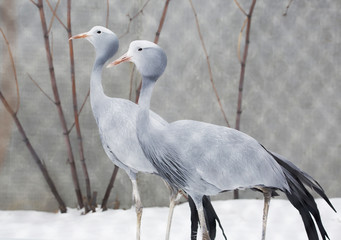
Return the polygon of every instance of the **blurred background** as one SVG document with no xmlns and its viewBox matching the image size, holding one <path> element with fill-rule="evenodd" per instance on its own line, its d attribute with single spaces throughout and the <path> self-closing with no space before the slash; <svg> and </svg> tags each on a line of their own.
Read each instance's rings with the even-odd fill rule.
<svg viewBox="0 0 341 240">
<path fill-rule="evenodd" d="M 311 1 L 263 0 L 256 3 L 251 19 L 250 40 L 245 72 L 240 130 L 252 136 L 269 149 L 286 157 L 317 180 L 325 190 L 329 197 L 341 197 L 341 132 L 339 128 L 341 121 L 341 27 L 340 0 Z M 192 0 L 196 16 L 189 0 L 163 0 L 101 0 L 93 1 L 79 0 L 71 2 L 71 30 L 73 35 L 87 31 L 96 25 L 107 26 L 120 37 L 120 47 L 115 58 L 126 52 L 131 40 L 144 39 L 154 42 L 166 2 L 169 3 L 162 29 L 157 43 L 166 51 L 168 58 L 167 69 L 156 85 L 152 100 L 151 109 L 169 121 L 192 119 L 227 126 L 222 110 L 232 128 L 236 125 L 237 105 L 241 66 L 238 56 L 238 44 L 243 57 L 246 27 L 243 28 L 242 38 L 238 40 L 246 17 L 233 0 Z M 60 195 L 68 207 L 78 207 L 69 165 L 67 148 L 56 106 L 48 98 L 53 96 L 40 15 L 37 7 L 31 0 L 0 0 L 0 27 L 6 36 L 13 54 L 20 94 L 20 106 L 17 115 L 30 141 L 50 175 Z M 11 116 L 1 102 L 0 107 L 0 210 L 28 209 L 50 211 L 58 211 L 58 205 Z M 74 121 L 68 33 L 60 21 L 67 27 L 67 0 L 43 0 L 43 9 L 46 19 L 57 85 L 70 139 L 82 194 L 86 195 L 85 179 L 81 164 L 76 129 L 72 127 Z M 86 100 L 79 117 L 85 157 L 92 192 L 97 191 L 97 203 L 101 203 L 114 168 L 102 149 L 96 124 L 92 115 L 89 100 Z M 131 64 L 123 64 L 118 67 L 103 70 L 103 83 L 105 92 L 108 96 L 135 100 L 140 82 L 140 77 Z M 94 56 L 94 48 L 85 40 L 74 40 L 73 45 L 76 89 L 79 110 L 87 95 Z M 158 177 L 141 173 L 137 177 L 144 206 L 167 206 L 169 202 L 169 190 Z M 0 38 L 0 90 L 14 109 L 18 101 L 10 57 L 5 40 Z M 108 201 L 108 208 L 129 208 L 133 204 L 131 183 L 124 171 L 119 170 Z M 239 198 L 262 198 L 261 194 L 250 191 L 239 191 Z M 239 0 L 240 5 L 247 13 L 250 9 L 252 0 Z M 233 198 L 233 193 L 225 193 L 212 198 L 226 199 Z M 203 44 L 204 41 L 211 69 L 210 74 Z M 221 108 L 218 102 L 216 93 L 220 97 Z M 215 92 L 211 80 L 215 83 Z M 56 8 L 56 16 L 52 15 Z"/>
</svg>

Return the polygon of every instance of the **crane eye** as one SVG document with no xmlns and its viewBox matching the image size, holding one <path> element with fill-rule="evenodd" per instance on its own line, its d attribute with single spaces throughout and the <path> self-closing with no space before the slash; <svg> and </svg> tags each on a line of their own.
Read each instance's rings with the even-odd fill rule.
<svg viewBox="0 0 341 240">
<path fill-rule="evenodd" d="M 142 51 L 142 48 L 138 48 L 138 51 Z"/>
<path fill-rule="evenodd" d="M 99 30 L 96 32 L 99 34 L 101 34 L 101 31 Z"/>
</svg>

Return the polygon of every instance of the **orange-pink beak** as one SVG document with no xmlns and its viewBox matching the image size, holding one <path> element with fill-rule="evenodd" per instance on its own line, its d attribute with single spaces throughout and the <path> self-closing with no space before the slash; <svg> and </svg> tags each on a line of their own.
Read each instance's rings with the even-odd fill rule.
<svg viewBox="0 0 341 240">
<path fill-rule="evenodd" d="M 90 36 L 90 35 L 87 34 L 89 33 L 80 33 L 82 34 L 75 35 L 70 38 L 69 37 L 69 41 L 73 39 L 75 39 L 86 38 Z"/>
<path fill-rule="evenodd" d="M 125 54 L 121 56 L 121 57 L 107 65 L 107 68 L 109 68 L 119 64 L 123 62 L 126 62 L 131 60 L 131 57 L 127 56 L 127 53 L 125 53 Z"/>
</svg>

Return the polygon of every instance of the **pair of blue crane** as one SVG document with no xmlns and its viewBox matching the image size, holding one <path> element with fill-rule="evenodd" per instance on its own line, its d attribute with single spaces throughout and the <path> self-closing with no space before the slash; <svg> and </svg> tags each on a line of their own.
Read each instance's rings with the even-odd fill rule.
<svg viewBox="0 0 341 240">
<path fill-rule="evenodd" d="M 90 98 L 92 110 L 98 127 L 103 148 L 110 159 L 119 167 L 125 170 L 132 182 L 137 218 L 136 238 L 140 240 L 140 227 L 142 212 L 142 205 L 136 180 L 137 171 L 159 175 L 167 184 L 171 190 L 171 196 L 170 211 L 166 239 L 168 239 L 172 212 L 178 191 L 181 190 L 190 196 L 196 207 L 202 231 L 202 239 L 207 240 L 214 238 L 214 230 L 210 231 L 209 224 L 218 219 L 215 213 L 205 220 L 205 207 L 215 211 L 208 200 L 209 205 L 204 206 L 203 199 L 208 195 L 215 195 L 224 191 L 229 191 L 240 188 L 249 188 L 262 192 L 264 196 L 264 206 L 262 239 L 265 240 L 266 225 L 270 199 L 275 195 L 277 190 L 284 192 L 288 199 L 301 215 L 309 240 L 318 240 L 317 226 L 323 239 L 329 238 L 323 226 L 318 208 L 313 197 L 306 187 L 310 187 L 323 198 L 335 212 L 335 210 L 322 188 L 313 178 L 283 157 L 268 150 L 253 138 L 244 133 L 231 128 L 190 120 L 184 120 L 168 123 L 155 113 L 150 110 L 150 102 L 155 84 L 166 68 L 167 62 L 167 57 L 163 49 L 152 42 L 141 40 L 131 42 L 127 53 L 107 66 L 111 66 L 126 62 L 133 62 L 142 76 L 142 86 L 138 105 L 128 100 L 117 98 L 110 98 L 104 94 L 101 75 L 105 64 L 117 51 L 119 44 L 117 36 L 111 31 L 104 27 L 96 26 L 89 31 L 72 37 L 71 39 L 84 38 L 90 41 L 96 51 L 96 59 L 93 67 L 90 83 Z"/>
</svg>

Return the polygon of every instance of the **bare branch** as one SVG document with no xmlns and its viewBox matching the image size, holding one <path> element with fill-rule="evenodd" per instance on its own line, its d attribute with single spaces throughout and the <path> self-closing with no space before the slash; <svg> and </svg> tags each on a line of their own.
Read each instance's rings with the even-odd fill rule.
<svg viewBox="0 0 341 240">
<path fill-rule="evenodd" d="M 288 8 L 289 9 L 291 4 L 293 1 L 294 0 L 289 0 L 289 2 L 287 6 L 286 7 L 285 11 L 283 12 L 283 16 L 286 16 L 288 12 Z"/>
<path fill-rule="evenodd" d="M 59 194 L 53 181 L 50 176 L 44 163 L 39 157 L 37 153 L 31 144 L 30 141 L 27 136 L 17 116 L 17 115 L 10 106 L 3 95 L 1 91 L 0 92 L 0 98 L 6 109 L 9 112 L 17 126 L 18 130 L 22 137 L 26 145 L 32 156 L 42 173 L 52 193 L 57 201 L 59 205 L 59 208 L 62 213 L 66 213 L 67 209 L 65 204 L 63 200 Z"/>
<path fill-rule="evenodd" d="M 42 89 L 37 82 L 33 79 L 29 73 L 27 73 L 27 74 L 29 78 L 35 85 L 48 99 L 49 100 L 54 104 L 56 104 L 56 102 Z"/>
<path fill-rule="evenodd" d="M 76 85 L 75 70 L 75 64 L 73 46 L 73 41 L 68 41 L 69 45 L 70 67 L 71 78 L 72 86 L 72 94 L 73 108 L 75 123 L 77 137 L 79 154 L 81 164 L 85 180 L 87 196 L 86 195 L 87 200 L 86 202 L 91 205 L 91 198 L 92 200 L 91 191 L 90 180 L 85 159 L 84 149 L 83 144 L 83 137 L 82 137 L 80 125 L 79 120 L 78 108 L 77 97 Z M 67 25 L 68 38 L 69 40 L 72 36 L 71 21 L 71 0 L 67 0 Z M 93 208 L 93 206 L 89 207 Z"/>
<path fill-rule="evenodd" d="M 61 20 L 56 13 L 56 11 L 54 11 L 49 1 L 50 0 L 46 0 L 47 3 L 50 9 L 53 14 L 54 17 L 56 17 L 60 24 L 67 30 L 68 28 L 67 27 Z"/>
<path fill-rule="evenodd" d="M 67 211 L 66 206 L 63 200 L 60 196 L 53 181 L 50 176 L 48 172 L 45 164 L 43 160 L 40 159 L 37 153 L 31 144 L 30 141 L 27 136 L 17 116 L 17 114 L 20 104 L 20 99 L 19 90 L 16 72 L 16 69 L 11 50 L 8 42 L 6 37 L 1 28 L 0 29 L 0 30 L 6 43 L 10 57 L 12 65 L 14 75 L 17 89 L 17 95 L 18 99 L 17 104 L 17 109 L 14 111 L 8 103 L 0 90 L 0 98 L 7 111 L 9 112 L 17 126 L 19 133 L 21 134 L 24 141 L 33 158 L 41 171 L 52 193 L 57 201 L 58 202 L 61 213 L 65 213 Z"/>
<path fill-rule="evenodd" d="M 242 103 L 243 89 L 245 73 L 246 63 L 248 53 L 248 49 L 250 41 L 250 39 L 251 19 L 256 2 L 256 0 L 252 0 L 252 3 L 249 12 L 246 16 L 247 17 L 243 24 L 243 26 L 240 32 L 239 38 L 238 41 L 238 56 L 241 66 L 240 78 L 239 83 L 238 93 L 237 112 L 236 120 L 235 129 L 240 130 L 240 125 L 242 110 Z M 243 59 L 240 58 L 240 46 L 241 36 L 245 26 L 245 24 L 247 24 L 245 40 L 243 56 Z M 238 199 L 239 197 L 239 192 L 238 190 L 234 190 L 234 199 Z"/>
<path fill-rule="evenodd" d="M 193 13 L 195 18 L 197 29 L 201 43 L 204 53 L 206 57 L 207 64 L 210 80 L 215 94 L 220 108 L 221 112 L 228 127 L 230 126 L 230 125 L 227 118 L 222 106 L 219 95 L 214 83 L 212 71 L 210 62 L 209 58 L 201 32 L 197 15 L 196 11 L 193 4 L 192 0 L 189 0 L 190 3 L 192 8 Z"/>
<path fill-rule="evenodd" d="M 237 110 L 236 123 L 235 128 L 240 131 L 240 123 L 242 111 L 242 98 L 244 79 L 245 73 L 246 63 L 248 52 L 250 32 L 251 26 L 251 19 L 256 2 L 256 0 L 252 0 L 252 3 L 248 14 L 246 14 L 246 19 L 243 24 L 243 26 L 240 32 L 238 42 L 238 57 L 241 65 L 240 80 L 239 79 L 238 97 Z M 245 40 L 243 56 L 243 59 L 240 58 L 240 46 L 241 36 L 245 26 L 245 24 L 247 24 Z M 238 190 L 234 190 L 234 199 L 238 199 L 239 197 L 239 192 Z M 245 10 L 244 13 L 245 15 Z"/>
<path fill-rule="evenodd" d="M 38 7 L 40 16 L 43 35 L 45 48 L 50 77 L 51 85 L 58 114 L 61 125 L 62 126 L 63 134 L 66 145 L 68 156 L 68 160 L 70 165 L 72 178 L 78 203 L 80 208 L 83 208 L 83 199 L 80 186 L 72 149 L 71 141 L 67 131 L 67 125 L 63 109 L 61 103 L 57 83 L 54 68 L 53 60 L 52 58 L 48 32 L 45 15 L 43 5 L 43 0 L 38 0 Z M 58 20 L 58 16 L 57 17 Z"/>
<path fill-rule="evenodd" d="M 246 11 L 242 8 L 238 1 L 239 0 L 234 0 L 235 3 L 245 16 L 247 16 L 247 15 Z"/>
<path fill-rule="evenodd" d="M 155 43 L 157 44 L 158 43 L 160 34 L 164 23 L 168 7 L 170 0 L 166 0 L 162 15 L 160 21 L 158 29 L 155 35 L 154 42 Z"/>
<path fill-rule="evenodd" d="M 129 22 L 127 27 L 126 32 L 124 32 L 120 37 L 119 35 L 119 39 L 120 39 L 127 35 L 128 33 L 129 35 L 130 29 L 130 28 L 132 21 L 136 18 L 141 14 L 143 14 L 143 11 L 150 1 L 151 0 L 147 0 L 140 10 L 132 17 L 131 18 L 129 14 L 126 15 L 129 17 Z"/>
<path fill-rule="evenodd" d="M 20 104 L 20 97 L 19 86 L 17 76 L 16 69 L 12 52 L 10 46 L 10 45 L 6 37 L 6 36 L 1 28 L 0 27 L 0 31 L 6 44 L 8 51 L 11 63 L 13 73 L 15 81 L 17 94 L 17 103 L 15 111 L 16 114 L 19 110 Z"/>
<path fill-rule="evenodd" d="M 52 59 L 54 55 L 53 56 L 54 51 L 53 53 L 54 46 L 53 43 L 54 45 L 54 41 L 52 40 L 54 40 L 53 36 L 53 32 L 52 31 L 50 35 L 51 37 L 51 53 Z"/>
<path fill-rule="evenodd" d="M 238 96 L 237 111 L 236 123 L 235 128 L 240 131 L 240 124 L 242 109 L 242 97 L 244 80 L 246 64 L 248 52 L 248 49 L 250 41 L 250 40 L 251 19 L 256 2 L 256 0 L 253 0 L 248 14 L 247 15 L 247 24 L 244 49 L 243 56 L 243 58 L 241 62 L 241 68 L 239 86 L 238 90 L 239 90 Z"/>
</svg>

